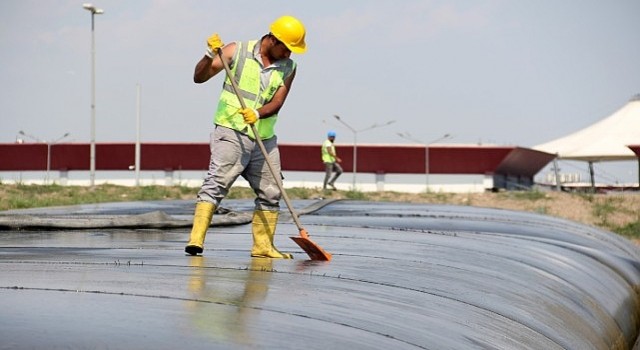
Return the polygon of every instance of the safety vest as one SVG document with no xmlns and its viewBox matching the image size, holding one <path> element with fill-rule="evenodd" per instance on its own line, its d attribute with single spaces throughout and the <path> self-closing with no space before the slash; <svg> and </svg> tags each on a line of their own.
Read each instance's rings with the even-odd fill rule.
<svg viewBox="0 0 640 350">
<path fill-rule="evenodd" d="M 261 62 L 255 57 L 259 57 L 259 41 L 255 40 L 247 42 L 237 42 L 236 50 L 232 63 L 231 72 L 237 83 L 241 94 L 247 107 L 257 109 L 270 101 L 279 87 L 284 85 L 284 81 L 294 70 L 296 66 L 295 62 L 288 58 L 279 60 L 264 69 Z M 249 125 L 245 123 L 243 117 L 238 111 L 242 107 L 227 76 L 223 86 L 214 120 L 215 124 L 233 129 L 246 134 L 251 138 L 255 138 Z M 275 114 L 269 117 L 259 119 L 255 124 L 261 139 L 269 139 L 275 135 L 274 127 L 278 116 Z"/>
<path fill-rule="evenodd" d="M 335 147 L 333 143 L 329 140 L 328 139 L 324 141 L 322 148 L 322 161 L 325 163 L 335 163 L 336 159 L 329 153 L 329 149 L 333 150 L 333 154 L 337 154 L 335 152 Z"/>
</svg>

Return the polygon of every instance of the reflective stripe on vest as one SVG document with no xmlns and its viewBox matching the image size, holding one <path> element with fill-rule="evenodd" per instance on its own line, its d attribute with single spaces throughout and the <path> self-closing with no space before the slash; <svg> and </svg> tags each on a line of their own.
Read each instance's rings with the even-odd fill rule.
<svg viewBox="0 0 640 350">
<path fill-rule="evenodd" d="M 295 68 L 295 63 L 290 59 L 282 59 L 263 69 L 261 64 L 254 57 L 254 49 L 259 49 L 255 46 L 260 41 L 251 41 L 247 42 L 238 42 L 235 53 L 231 71 L 238 85 L 241 94 L 247 107 L 257 109 L 270 101 L 279 87 L 284 85 L 284 79 L 290 75 Z M 215 124 L 230 128 L 246 134 L 254 138 L 251 128 L 244 122 L 242 115 L 237 112 L 241 107 L 228 77 L 224 83 L 215 117 Z M 261 118 L 255 124 L 261 139 L 269 139 L 275 135 L 274 127 L 278 117 L 277 113 L 267 118 Z"/>
</svg>

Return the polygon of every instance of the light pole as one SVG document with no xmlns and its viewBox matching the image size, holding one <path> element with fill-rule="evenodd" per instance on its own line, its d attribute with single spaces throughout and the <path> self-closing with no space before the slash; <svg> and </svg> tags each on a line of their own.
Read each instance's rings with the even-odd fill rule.
<svg viewBox="0 0 640 350">
<path fill-rule="evenodd" d="M 358 130 L 352 127 L 344 121 L 338 115 L 334 115 L 334 118 L 344 125 L 353 132 L 354 136 L 353 157 L 353 181 L 352 190 L 356 192 L 356 186 L 357 164 L 357 134 L 360 132 L 366 131 L 377 128 L 389 125 L 395 122 L 395 120 L 389 121 L 383 124 L 378 124 L 376 123 L 366 128 Z"/>
<path fill-rule="evenodd" d="M 430 145 L 435 143 L 452 137 L 448 132 L 442 136 L 427 143 L 421 141 L 414 138 L 407 132 L 404 133 L 397 133 L 397 135 L 408 140 L 419 143 L 423 144 L 425 148 L 425 192 L 429 192 L 429 184 L 430 164 L 429 155 Z"/>
<path fill-rule="evenodd" d="M 46 143 L 47 145 L 47 160 L 46 169 L 45 184 L 48 184 L 49 180 L 49 176 L 51 164 L 51 146 L 58 143 L 59 142 L 63 139 L 69 136 L 71 134 L 68 132 L 64 134 L 64 135 L 53 141 L 44 141 L 34 136 L 27 134 L 24 131 L 20 130 L 19 134 L 32 139 L 38 142 Z"/>
<path fill-rule="evenodd" d="M 95 182 L 95 160 L 96 156 L 95 133 L 95 60 L 95 20 L 94 18 L 96 14 L 102 14 L 105 12 L 101 9 L 97 8 L 92 4 L 87 3 L 83 4 L 83 8 L 91 12 L 91 58 L 92 62 L 91 66 L 91 104 L 90 149 L 90 186 L 94 188 Z"/>
<path fill-rule="evenodd" d="M 141 155 L 140 130 L 140 118 L 141 102 L 140 104 L 141 98 L 141 88 L 140 84 L 137 84 L 137 97 L 136 106 L 137 104 L 136 113 L 136 133 L 135 156 L 135 175 L 136 179 L 135 182 L 136 186 L 140 186 L 140 159 Z"/>
</svg>

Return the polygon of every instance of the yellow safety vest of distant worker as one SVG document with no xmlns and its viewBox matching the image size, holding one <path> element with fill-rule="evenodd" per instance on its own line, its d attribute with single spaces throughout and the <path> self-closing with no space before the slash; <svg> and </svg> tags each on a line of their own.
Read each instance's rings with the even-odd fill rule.
<svg viewBox="0 0 640 350">
<path fill-rule="evenodd" d="M 325 166 L 325 176 L 323 184 L 323 190 L 326 190 L 328 186 L 331 190 L 336 190 L 335 182 L 339 176 L 343 173 L 343 169 L 340 165 L 341 159 L 337 156 L 336 149 L 334 143 L 336 135 L 335 131 L 328 131 L 327 137 L 322 146 L 322 160 Z M 334 173 L 333 177 L 330 176 Z"/>
</svg>

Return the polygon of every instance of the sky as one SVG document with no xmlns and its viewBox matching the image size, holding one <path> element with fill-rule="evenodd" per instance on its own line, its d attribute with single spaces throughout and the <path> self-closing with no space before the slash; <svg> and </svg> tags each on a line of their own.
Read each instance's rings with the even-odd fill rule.
<svg viewBox="0 0 640 350">
<path fill-rule="evenodd" d="M 450 133 L 446 143 L 514 145 L 529 148 L 579 130 L 615 112 L 640 90 L 639 0 L 567 0 L 557 1 L 475 0 L 392 0 L 308 1 L 100 0 L 93 3 L 105 13 L 95 16 L 96 142 L 136 142 L 136 118 L 139 114 L 141 142 L 207 142 L 222 82 L 222 73 L 203 84 L 193 83 L 193 69 L 206 50 L 206 38 L 216 31 L 224 42 L 257 39 L 268 32 L 270 23 L 283 14 L 294 15 L 305 24 L 308 51 L 291 57 L 298 63 L 298 72 L 276 128 L 280 143 L 322 143 L 328 130 L 337 131 L 336 143 L 352 144 L 355 135 L 359 144 L 415 144 L 397 135 L 408 133 L 412 138 L 426 144 Z M 3 0 L 0 9 L 0 143 L 14 142 L 20 130 L 35 138 L 51 142 L 69 133 L 65 141 L 89 143 L 91 126 L 91 15 L 79 1 L 55 0 Z M 637 163 L 612 175 L 637 181 Z M 334 118 L 334 114 L 356 131 L 356 135 Z"/>
</svg>

